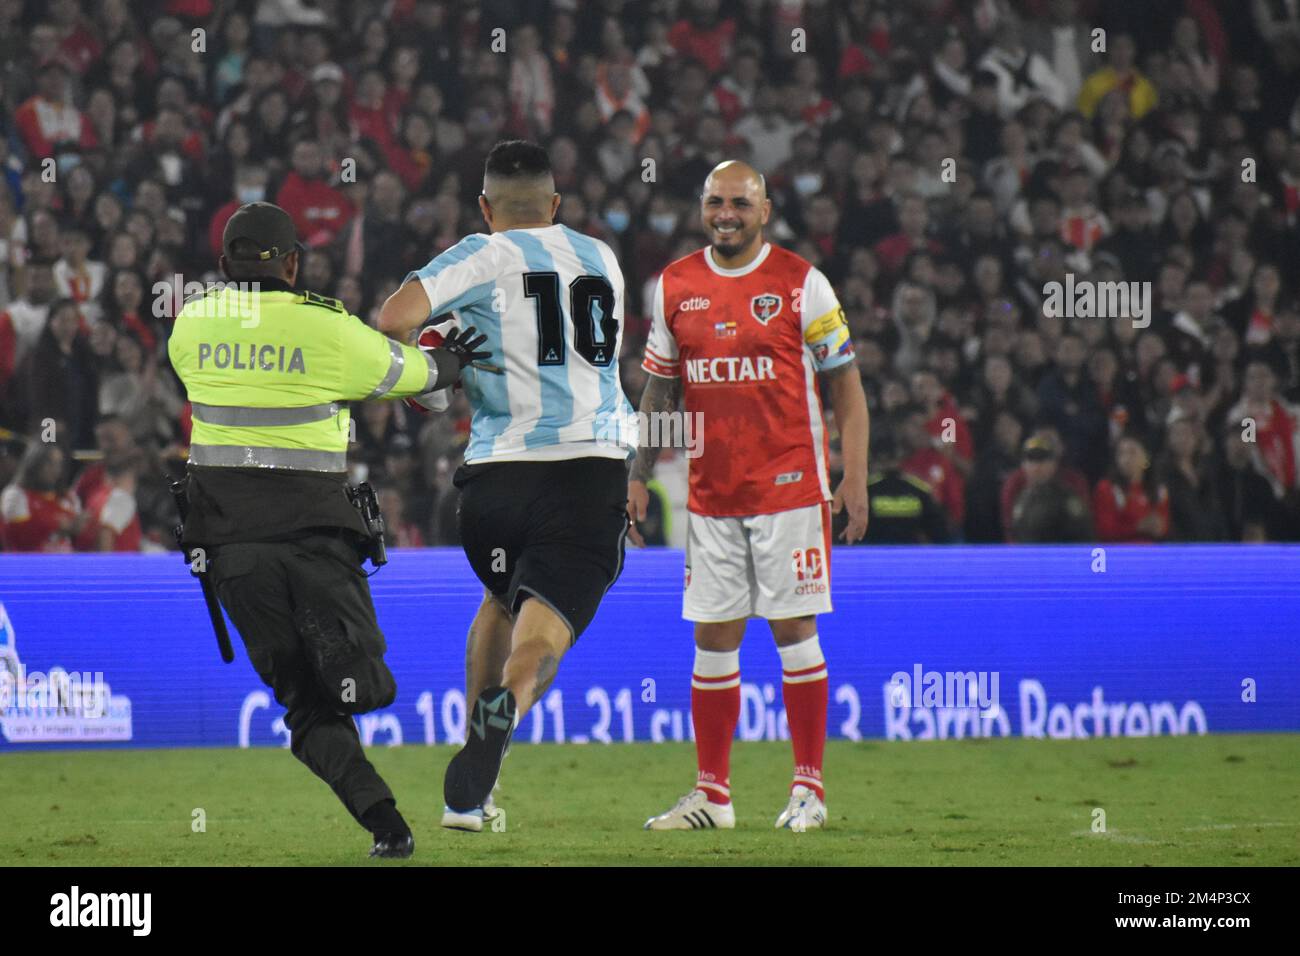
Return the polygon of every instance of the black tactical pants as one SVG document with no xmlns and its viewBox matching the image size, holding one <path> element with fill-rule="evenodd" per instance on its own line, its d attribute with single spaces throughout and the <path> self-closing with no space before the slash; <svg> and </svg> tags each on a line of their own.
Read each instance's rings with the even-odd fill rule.
<svg viewBox="0 0 1300 956">
<path fill-rule="evenodd" d="M 214 549 L 209 566 L 217 595 L 241 635 L 253 667 L 285 709 L 293 754 L 331 787 L 358 822 L 367 809 L 394 796 L 364 754 L 352 716 L 390 705 L 396 696 L 396 681 L 382 658 L 386 650 L 357 550 L 346 537 L 320 533 L 288 542 L 225 544 Z"/>
</svg>

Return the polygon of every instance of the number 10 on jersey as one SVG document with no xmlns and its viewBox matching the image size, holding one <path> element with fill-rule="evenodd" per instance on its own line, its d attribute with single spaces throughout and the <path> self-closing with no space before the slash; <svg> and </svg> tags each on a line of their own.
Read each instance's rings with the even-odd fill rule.
<svg viewBox="0 0 1300 956">
<path fill-rule="evenodd" d="M 574 324 L 573 348 L 590 366 L 607 367 L 616 359 L 617 321 L 614 316 L 614 291 L 605 276 L 581 275 L 569 283 L 569 313 Z M 538 331 L 538 366 L 565 365 L 566 347 L 560 298 L 560 280 L 557 272 L 529 272 L 523 274 L 525 295 L 535 300 Z"/>
</svg>

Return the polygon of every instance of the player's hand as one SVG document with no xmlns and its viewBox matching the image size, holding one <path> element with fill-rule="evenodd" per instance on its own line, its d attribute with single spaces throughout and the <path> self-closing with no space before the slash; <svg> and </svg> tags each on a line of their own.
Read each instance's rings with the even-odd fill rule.
<svg viewBox="0 0 1300 956">
<path fill-rule="evenodd" d="M 637 526 L 637 522 L 646 519 L 649 500 L 648 488 L 644 482 L 637 480 L 630 480 L 628 484 L 628 494 L 627 513 L 630 521 L 628 534 L 629 538 L 636 547 L 645 547 L 645 542 Z"/>
<path fill-rule="evenodd" d="M 457 359 L 462 370 L 471 363 L 488 359 L 493 355 L 490 351 L 476 351 L 487 339 L 486 335 L 476 335 L 477 331 L 476 327 L 471 326 L 465 329 L 453 332 L 447 335 L 440 347 L 454 355 Z"/>
<path fill-rule="evenodd" d="M 846 479 L 841 482 L 832 499 L 832 513 L 836 515 L 847 509 L 849 521 L 839 539 L 850 544 L 860 541 L 866 534 L 869 518 L 869 500 L 865 482 L 851 482 Z"/>
</svg>

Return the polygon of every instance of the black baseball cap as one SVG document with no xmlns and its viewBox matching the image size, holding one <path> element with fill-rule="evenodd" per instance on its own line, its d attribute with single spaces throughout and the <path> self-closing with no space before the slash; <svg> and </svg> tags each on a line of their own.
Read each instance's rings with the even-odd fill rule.
<svg viewBox="0 0 1300 956">
<path fill-rule="evenodd" d="M 271 203 L 259 201 L 243 205 L 229 218 L 223 233 L 222 250 L 228 261 L 235 262 L 265 262 L 304 248 L 298 241 L 292 219 L 286 211 Z M 245 239 L 240 245 L 238 255 L 231 247 Z"/>
</svg>

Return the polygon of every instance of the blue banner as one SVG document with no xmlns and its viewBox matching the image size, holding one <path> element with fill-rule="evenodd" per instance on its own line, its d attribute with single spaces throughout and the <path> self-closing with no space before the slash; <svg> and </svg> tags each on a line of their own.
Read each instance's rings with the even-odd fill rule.
<svg viewBox="0 0 1300 956">
<path fill-rule="evenodd" d="M 972 736 L 1091 737 L 1300 730 L 1300 546 L 1085 547 L 839 548 L 832 558 L 834 611 L 818 625 L 830 673 L 829 734 L 841 738 L 927 739 Z M 174 555 L 20 555 L 0 554 L 0 750 L 60 747 L 288 746 L 281 709 L 252 669 L 237 638 L 235 664 L 220 663 L 197 583 Z M 520 726 L 517 741 L 591 743 L 690 739 L 691 625 L 680 619 L 683 559 L 680 551 L 631 551 L 623 576 L 606 597 L 591 627 L 563 662 L 553 688 Z M 463 637 L 481 597 L 480 587 L 457 549 L 390 551 L 390 564 L 370 580 L 400 694 L 391 708 L 357 718 L 364 740 L 377 744 L 447 743 L 460 740 L 464 732 Z M 787 739 L 780 665 L 764 621 L 752 621 L 742 653 L 741 740 Z"/>
</svg>

